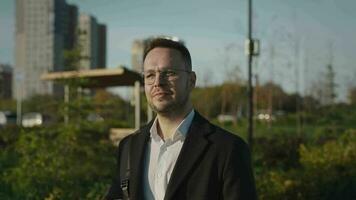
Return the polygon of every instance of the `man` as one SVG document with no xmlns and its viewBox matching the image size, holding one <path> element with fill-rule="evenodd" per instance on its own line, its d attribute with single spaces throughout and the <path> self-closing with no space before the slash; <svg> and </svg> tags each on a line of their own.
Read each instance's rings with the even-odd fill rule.
<svg viewBox="0 0 356 200">
<path fill-rule="evenodd" d="M 144 55 L 144 70 L 143 74 L 146 97 L 150 106 L 157 114 L 157 118 L 136 132 L 123 139 L 120 143 L 118 153 L 118 162 L 119 172 L 112 185 L 106 199 L 118 199 L 179 200 L 190 199 L 194 200 L 217 199 L 252 200 L 256 199 L 256 194 L 253 173 L 251 167 L 249 149 L 242 139 L 212 124 L 195 111 L 189 98 L 196 82 L 196 75 L 192 70 L 191 58 L 188 50 L 183 44 L 169 39 L 158 38 L 151 41 Z M 202 103 L 206 101 L 213 101 L 213 99 L 202 99 Z"/>
</svg>

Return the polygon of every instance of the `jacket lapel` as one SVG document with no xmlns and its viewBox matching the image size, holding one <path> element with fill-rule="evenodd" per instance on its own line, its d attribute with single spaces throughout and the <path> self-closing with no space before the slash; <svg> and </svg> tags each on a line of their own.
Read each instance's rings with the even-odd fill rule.
<svg viewBox="0 0 356 200">
<path fill-rule="evenodd" d="M 142 180 L 144 161 L 147 144 L 149 137 L 149 130 L 151 126 L 151 123 L 144 127 L 137 133 L 132 136 L 131 146 L 130 153 L 130 164 L 131 168 L 130 177 L 130 184 L 129 189 L 130 197 L 133 199 L 141 199 L 143 198 L 142 193 Z"/>
<path fill-rule="evenodd" d="M 164 200 L 173 199 L 175 193 L 180 186 L 187 177 L 189 173 L 204 152 L 208 144 L 208 141 L 205 136 L 210 132 L 211 127 L 208 121 L 203 118 L 198 112 L 196 112 L 190 128 L 189 129 L 188 133 L 179 155 L 168 184 Z"/>
</svg>

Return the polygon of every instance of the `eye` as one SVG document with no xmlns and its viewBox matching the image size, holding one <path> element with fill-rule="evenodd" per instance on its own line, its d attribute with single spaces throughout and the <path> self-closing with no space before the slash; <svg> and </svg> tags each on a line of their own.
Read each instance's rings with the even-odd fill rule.
<svg viewBox="0 0 356 200">
<path fill-rule="evenodd" d="M 170 77 L 175 76 L 178 74 L 176 72 L 171 70 L 168 70 L 164 72 L 164 75 Z"/>
<path fill-rule="evenodd" d="M 155 73 L 151 72 L 146 72 L 144 75 L 145 80 L 146 79 L 150 79 L 155 77 Z"/>
</svg>

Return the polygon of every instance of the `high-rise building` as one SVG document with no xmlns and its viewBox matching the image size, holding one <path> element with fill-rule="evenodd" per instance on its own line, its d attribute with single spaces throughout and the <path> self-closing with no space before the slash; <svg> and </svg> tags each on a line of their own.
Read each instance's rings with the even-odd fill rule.
<svg viewBox="0 0 356 200">
<path fill-rule="evenodd" d="M 107 26 L 103 24 L 99 24 L 98 27 L 98 43 L 99 41 L 98 50 L 98 68 L 106 68 L 106 45 L 107 39 L 106 35 L 107 31 Z"/>
<path fill-rule="evenodd" d="M 80 68 L 82 69 L 86 69 L 105 68 L 106 62 L 105 64 L 106 56 L 106 26 L 97 22 L 96 18 L 90 15 L 86 14 L 80 14 L 79 19 L 78 41 L 79 47 L 81 53 Z"/>
<path fill-rule="evenodd" d="M 75 48 L 77 43 L 77 38 L 78 18 L 78 7 L 73 5 L 66 4 L 66 8 L 65 10 L 66 14 L 64 17 L 64 25 L 65 27 L 63 31 L 64 31 L 64 36 L 65 40 L 64 47 L 65 50 L 71 50 Z"/>
<path fill-rule="evenodd" d="M 136 71 L 137 72 L 142 72 L 143 68 L 143 57 L 144 51 L 147 45 L 147 40 L 142 40 L 136 39 L 138 40 L 134 40 L 132 45 L 131 52 L 131 61 L 132 69 Z"/>
<path fill-rule="evenodd" d="M 0 64 L 0 99 L 10 99 L 12 96 L 12 84 L 13 70 L 11 66 L 6 64 Z"/>
<path fill-rule="evenodd" d="M 76 6 L 67 5 L 65 0 L 16 0 L 16 26 L 15 37 L 16 41 L 15 48 L 15 58 L 14 75 L 17 81 L 14 82 L 14 91 L 21 91 L 13 93 L 15 97 L 27 98 L 36 94 L 56 94 L 61 95 L 62 91 L 62 87 L 49 82 L 40 81 L 41 74 L 51 71 L 60 71 L 65 70 L 63 52 L 65 48 L 72 48 L 75 35 L 77 17 L 77 10 Z"/>
</svg>

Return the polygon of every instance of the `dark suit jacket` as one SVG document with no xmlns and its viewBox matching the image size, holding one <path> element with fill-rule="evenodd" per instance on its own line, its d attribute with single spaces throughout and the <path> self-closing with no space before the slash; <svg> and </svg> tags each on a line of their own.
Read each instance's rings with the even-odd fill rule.
<svg viewBox="0 0 356 200">
<path fill-rule="evenodd" d="M 242 139 L 210 123 L 196 111 L 195 115 L 180 153 L 168 184 L 165 196 L 165 200 L 179 200 L 190 199 L 195 200 L 220 199 L 243 200 L 252 200 L 257 199 L 254 180 L 248 147 Z M 152 122 L 133 134 L 123 139 L 119 145 L 118 156 L 118 166 L 120 170 L 123 148 L 127 148 L 125 145 L 129 139 L 131 143 L 130 166 L 131 170 L 129 190 L 130 200 L 136 200 L 143 199 L 143 181 L 142 181 L 144 166 L 145 153 L 150 136 L 149 132 Z M 120 175 L 117 175 L 105 199 L 118 199 L 122 198 L 122 192 L 120 186 Z"/>
</svg>

